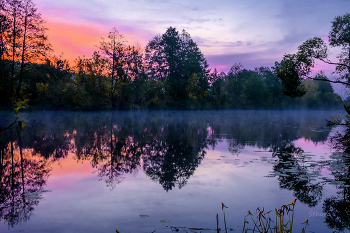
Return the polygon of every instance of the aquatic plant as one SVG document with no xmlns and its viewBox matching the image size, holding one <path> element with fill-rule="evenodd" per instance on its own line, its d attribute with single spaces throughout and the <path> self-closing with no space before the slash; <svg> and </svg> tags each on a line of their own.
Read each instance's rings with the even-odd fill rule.
<svg viewBox="0 0 350 233">
<path fill-rule="evenodd" d="M 244 217 L 243 233 L 251 232 L 268 233 L 293 233 L 294 212 L 294 208 L 296 203 L 296 198 L 292 203 L 287 205 L 283 205 L 280 209 L 275 208 L 275 222 L 269 217 L 270 211 L 266 212 L 263 208 L 258 207 L 256 210 L 256 217 L 248 210 L 248 215 Z M 249 215 L 253 223 L 253 229 L 249 228 L 245 225 L 249 223 L 246 219 Z M 306 232 L 306 228 L 308 224 L 308 219 L 303 223 L 306 226 L 302 230 L 303 233 Z"/>
<path fill-rule="evenodd" d="M 256 217 L 249 209 L 248 214 L 244 219 L 243 233 L 253 232 L 266 233 L 293 233 L 294 213 L 294 209 L 296 202 L 296 198 L 292 203 L 287 205 L 283 205 L 280 209 L 275 208 L 275 221 L 272 220 L 269 215 L 271 211 L 266 212 L 263 208 L 258 207 L 256 210 Z M 224 219 L 225 231 L 227 233 L 226 218 L 224 208 L 229 208 L 222 203 L 222 207 L 223 215 Z M 252 229 L 247 226 L 249 223 L 245 218 L 250 217 L 253 223 Z M 309 225 L 308 220 L 303 223 L 306 226 L 302 229 L 302 233 L 305 233 L 307 225 Z M 218 214 L 216 215 L 217 227 L 217 233 L 221 232 L 220 231 L 218 220 Z"/>
<path fill-rule="evenodd" d="M 224 215 L 224 219 L 225 231 L 227 233 L 226 219 L 225 214 L 224 208 L 229 208 L 223 204 L 225 203 L 222 203 L 222 210 Z"/>
</svg>

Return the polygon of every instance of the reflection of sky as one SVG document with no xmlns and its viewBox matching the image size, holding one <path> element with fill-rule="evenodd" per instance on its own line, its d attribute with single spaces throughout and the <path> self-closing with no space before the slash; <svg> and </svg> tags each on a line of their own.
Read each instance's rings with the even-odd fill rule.
<svg viewBox="0 0 350 233">
<path fill-rule="evenodd" d="M 220 227 L 223 228 L 221 201 L 230 208 L 225 210 L 228 225 L 240 233 L 244 217 L 250 209 L 254 214 L 257 207 L 263 207 L 268 211 L 294 200 L 294 191 L 281 188 L 280 183 L 282 176 L 266 177 L 273 172 L 273 166 L 278 163 L 278 157 L 273 157 L 270 148 L 261 148 L 250 146 L 238 147 L 234 154 L 228 150 L 233 141 L 232 131 L 242 132 L 242 135 L 237 134 L 237 140 L 247 135 L 237 128 L 229 128 L 236 120 L 249 119 L 241 124 L 246 126 L 244 131 L 250 132 L 250 137 L 246 138 L 251 146 L 272 136 L 272 132 L 283 133 L 286 128 L 291 135 L 280 140 L 293 140 L 294 145 L 303 149 L 308 156 L 308 171 L 310 175 L 314 167 L 309 165 L 315 161 L 328 160 L 331 153 L 327 152 L 324 143 L 326 133 L 323 119 L 331 113 L 318 111 L 309 112 L 251 111 L 221 111 L 216 113 L 210 112 L 213 117 L 220 115 L 219 122 L 227 127 L 219 135 L 224 136 L 216 145 L 214 151 L 209 145 L 205 157 L 181 189 L 177 186 L 166 192 L 158 182 L 153 180 L 141 169 L 131 174 L 124 174 L 125 179 L 112 190 L 105 184 L 106 176 L 100 179 L 96 168 L 92 168 L 90 160 L 77 161 L 75 154 L 70 150 L 68 157 L 53 163 L 51 172 L 44 189 L 53 191 L 44 193 L 30 220 L 9 230 L 13 232 L 24 230 L 28 232 L 110 232 L 116 229 L 120 232 L 171 232 L 166 226 L 195 227 L 215 229 L 216 225 L 215 215 L 219 214 Z M 323 197 L 319 204 L 311 208 L 298 200 L 296 206 L 295 222 L 298 226 L 295 232 L 301 232 L 301 223 L 308 219 L 310 223 L 309 232 L 333 232 L 328 230 L 323 217 L 311 217 L 310 214 L 317 213 L 323 214 L 322 206 L 324 199 L 337 195 L 333 185 L 327 184 L 324 187 Z M 203 112 L 193 113 L 184 112 L 176 113 L 172 111 L 173 122 L 164 117 L 165 121 L 182 124 L 209 117 Z M 48 129 L 46 121 L 62 124 L 61 120 L 42 114 L 34 119 L 43 123 L 42 129 Z M 75 126 L 72 116 L 84 122 L 87 118 L 78 113 L 61 113 L 73 128 Z M 274 127 L 266 127 L 271 135 L 263 133 L 255 122 L 265 125 L 272 124 Z M 136 113 L 132 113 L 139 117 L 131 118 L 142 123 L 154 118 L 142 117 Z M 254 125 L 254 130 L 259 132 L 265 137 L 257 137 L 247 125 Z M 321 170 L 321 176 L 335 177 L 325 170 Z M 0 232 L 7 232 L 7 224 L 0 224 Z M 123 118 L 129 114 L 118 113 L 122 117 L 115 122 L 124 122 Z M 88 113 L 89 116 L 96 114 L 100 117 L 108 113 Z M 299 126 L 297 137 L 292 125 Z M 169 219 L 171 223 L 160 223 L 161 219 Z M 65 127 L 58 127 L 58 132 L 66 132 Z M 105 121 L 94 118 L 97 125 Z M 74 133 L 78 135 L 86 129 L 82 128 Z M 100 160 L 99 165 L 108 164 L 106 160 Z M 310 140 L 303 140 L 308 137 L 318 142 L 317 144 Z M 139 215 L 149 215 L 149 218 L 140 218 Z M 286 119 L 289 115 L 297 120 Z M 33 124 L 28 116 L 28 125 Z M 275 125 L 277 119 L 281 121 L 279 125 Z M 225 118 L 231 123 L 225 125 Z M 15 151 L 19 159 L 19 150 Z M 218 125 L 212 129 L 219 129 Z M 324 135 L 319 138 L 317 134 Z M 237 116 L 244 113 L 243 117 Z M 145 124 L 141 129 L 149 125 Z M 275 126 L 279 130 L 273 130 Z M 48 131 L 55 135 L 54 131 Z M 38 154 L 36 158 L 42 158 Z"/>
<path fill-rule="evenodd" d="M 11 230 L 17 231 L 23 229 L 35 232 L 106 232 L 117 229 L 121 232 L 171 232 L 168 226 L 208 228 L 214 230 L 216 226 L 215 215 L 219 214 L 220 227 L 223 228 L 221 201 L 230 208 L 225 209 L 228 227 L 240 231 L 243 223 L 244 216 L 250 211 L 255 214 L 256 207 L 263 207 L 267 210 L 292 202 L 294 198 L 292 190 L 280 189 L 277 177 L 266 177 L 272 169 L 272 163 L 271 152 L 265 151 L 255 147 L 247 146 L 234 155 L 229 152 L 227 142 L 219 142 L 215 150 L 208 150 L 204 160 L 182 189 L 175 188 L 166 193 L 158 183 L 154 182 L 141 171 L 134 174 L 126 174 L 123 182 L 119 184 L 112 190 L 107 187 L 103 179 L 99 181 L 96 173 L 87 160 L 83 163 L 75 161 L 74 154 L 70 154 L 66 159 L 54 164 L 46 188 L 53 191 L 43 194 L 44 198 L 36 208 L 33 216 L 25 225 L 17 226 Z M 297 201 L 295 213 L 295 221 L 297 232 L 301 232 L 300 223 L 308 219 L 310 223 L 309 230 L 320 232 L 327 228 L 322 217 L 309 217 L 313 213 L 322 213 L 322 203 L 313 208 L 309 208 L 304 204 Z M 301 139 L 295 143 L 314 155 L 324 144 L 316 146 L 310 141 L 306 142 Z M 328 188 L 327 195 L 335 195 L 334 190 Z M 149 218 L 139 218 L 141 214 L 149 215 Z M 164 219 L 169 219 L 170 223 L 160 223 Z"/>
<path fill-rule="evenodd" d="M 91 56 L 102 36 L 106 37 L 109 31 L 115 27 L 126 37 L 131 45 L 138 42 L 143 48 L 155 35 L 164 33 L 167 27 L 172 26 L 180 30 L 185 29 L 198 44 L 212 68 L 216 67 L 221 71 L 228 71 L 229 67 L 236 62 L 241 62 L 247 68 L 251 69 L 257 66 L 273 66 L 275 61 L 280 61 L 284 53 L 293 53 L 300 44 L 308 38 L 316 36 L 327 39 L 329 29 L 334 16 L 345 14 L 350 6 L 349 1 L 337 0 L 332 1 L 322 0 L 313 0 L 309 1 L 297 0 L 270 0 L 262 1 L 258 0 L 244 1 L 222 0 L 213 1 L 203 0 L 186 1 L 182 0 L 172 1 L 150 0 L 119 1 L 103 0 L 63 0 L 57 1 L 35 0 L 40 11 L 47 22 L 50 39 L 57 54 L 64 53 L 64 58 L 73 59 L 80 55 Z M 321 70 L 330 68 L 321 66 Z"/>
</svg>

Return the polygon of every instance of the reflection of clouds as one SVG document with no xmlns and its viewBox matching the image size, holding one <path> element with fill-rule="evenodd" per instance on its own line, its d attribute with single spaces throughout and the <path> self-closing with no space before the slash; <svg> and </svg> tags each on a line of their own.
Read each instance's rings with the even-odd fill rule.
<svg viewBox="0 0 350 233">
<path fill-rule="evenodd" d="M 216 180 L 212 180 L 208 182 L 195 181 L 189 182 L 190 185 L 195 186 L 212 186 L 217 187 L 221 185 L 221 179 L 214 179 Z"/>
</svg>

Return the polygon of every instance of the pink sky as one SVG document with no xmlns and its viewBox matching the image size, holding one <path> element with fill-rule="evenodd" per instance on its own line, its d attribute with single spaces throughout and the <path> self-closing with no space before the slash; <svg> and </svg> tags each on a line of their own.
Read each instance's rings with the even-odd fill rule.
<svg viewBox="0 0 350 233">
<path fill-rule="evenodd" d="M 325 0 L 307 2 L 298 0 L 292 2 L 274 0 L 264 1 L 252 0 L 244 2 L 238 2 L 227 0 L 219 0 L 215 2 L 194 0 L 190 1 L 181 0 L 175 1 L 166 1 L 154 0 L 150 1 L 140 0 L 129 1 L 125 0 L 116 1 L 106 0 L 62 0 L 58 1 L 48 0 L 33 0 L 37 5 L 39 11 L 47 23 L 49 39 L 56 54 L 71 61 L 82 55 L 90 57 L 97 47 L 102 37 L 107 37 L 110 30 L 115 26 L 131 45 L 139 44 L 143 48 L 155 35 L 164 33 L 167 27 L 172 26 L 180 30 L 185 29 L 195 41 L 207 59 L 211 68 L 226 72 L 235 63 L 241 62 L 245 68 L 250 69 L 261 66 L 273 66 L 275 61 L 280 61 L 285 53 L 295 53 L 298 46 L 308 38 L 316 36 L 327 39 L 331 24 L 335 16 L 345 14 L 350 6 L 350 2 L 338 0 L 330 2 Z M 333 66 L 327 66 L 320 64 L 315 70 L 323 70 L 329 73 L 334 70 Z"/>
</svg>

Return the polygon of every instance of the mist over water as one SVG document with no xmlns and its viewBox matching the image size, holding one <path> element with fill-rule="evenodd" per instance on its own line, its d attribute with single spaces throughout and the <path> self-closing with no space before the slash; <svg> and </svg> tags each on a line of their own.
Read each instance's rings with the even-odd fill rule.
<svg viewBox="0 0 350 233">
<path fill-rule="evenodd" d="M 347 215 L 350 203 L 346 197 L 350 186 L 348 171 L 350 161 L 347 154 L 335 150 L 329 142 L 329 138 L 342 128 L 326 127 L 326 120 L 337 114 L 342 116 L 344 112 L 324 111 L 141 111 L 61 112 L 39 111 L 19 113 L 19 118 L 27 127 L 19 134 L 15 127 L 0 134 L 1 195 L 0 202 L 0 231 L 57 232 L 105 232 L 109 231 L 130 232 L 171 232 L 177 229 L 181 232 L 200 232 L 207 228 L 209 232 L 215 232 L 216 226 L 215 215 L 219 214 L 219 224 L 223 229 L 221 202 L 230 208 L 225 210 L 228 227 L 238 231 L 242 230 L 244 219 L 250 209 L 254 214 L 257 207 L 263 207 L 268 211 L 297 199 L 295 215 L 296 232 L 300 232 L 304 221 L 309 220 L 308 230 L 316 232 L 331 232 L 335 229 L 349 230 L 350 224 Z M 0 128 L 13 121 L 13 112 L 0 112 Z"/>
</svg>

